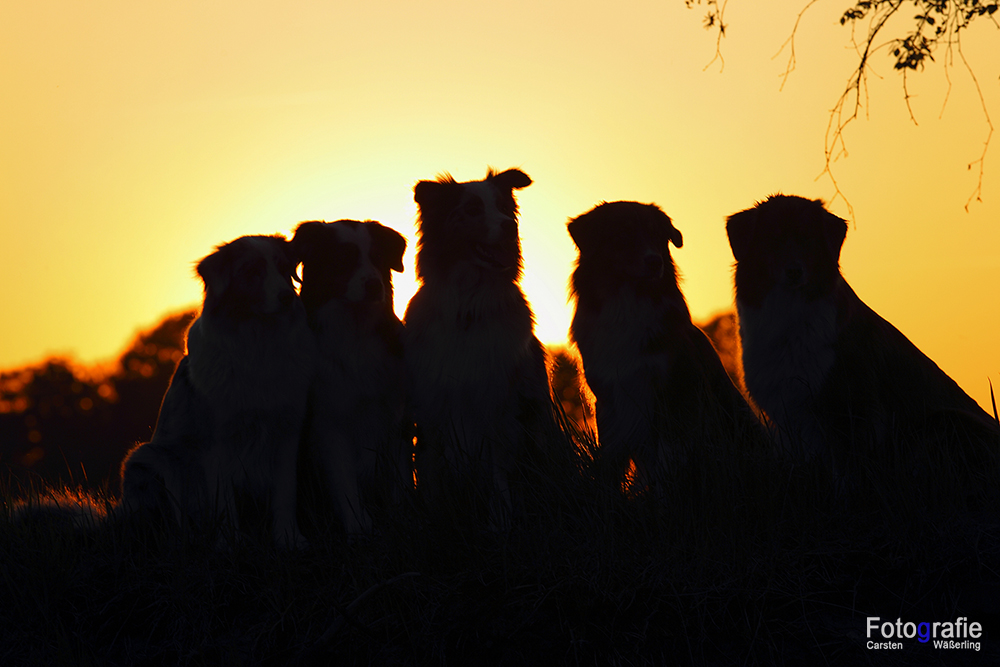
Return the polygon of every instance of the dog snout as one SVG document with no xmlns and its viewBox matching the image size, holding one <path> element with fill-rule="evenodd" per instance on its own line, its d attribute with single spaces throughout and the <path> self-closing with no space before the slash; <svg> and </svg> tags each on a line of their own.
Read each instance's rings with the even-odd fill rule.
<svg viewBox="0 0 1000 667">
<path fill-rule="evenodd" d="M 381 301 L 384 296 L 384 291 L 382 281 L 372 278 L 367 280 L 364 285 L 364 300 L 369 301 Z"/>
<path fill-rule="evenodd" d="M 804 280 L 804 270 L 800 263 L 795 263 L 785 268 L 785 278 L 786 284 L 793 287 L 801 285 Z"/>
<path fill-rule="evenodd" d="M 644 274 L 650 278 L 658 278 L 662 277 L 664 264 L 662 256 L 658 253 L 650 252 L 644 257 L 643 266 Z"/>
<path fill-rule="evenodd" d="M 507 218 L 502 221 L 500 225 L 501 237 L 507 239 L 512 237 L 516 238 L 518 233 L 517 224 L 513 219 Z"/>
</svg>

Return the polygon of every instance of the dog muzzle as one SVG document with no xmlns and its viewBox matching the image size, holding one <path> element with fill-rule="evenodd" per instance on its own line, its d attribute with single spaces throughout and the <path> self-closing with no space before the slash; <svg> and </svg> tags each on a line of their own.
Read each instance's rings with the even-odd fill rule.
<svg viewBox="0 0 1000 667">
<path fill-rule="evenodd" d="M 479 262 L 485 266 L 500 272 L 511 270 L 517 267 L 520 255 L 516 244 L 502 243 L 489 245 L 479 244 L 474 245 L 474 253 Z"/>
</svg>

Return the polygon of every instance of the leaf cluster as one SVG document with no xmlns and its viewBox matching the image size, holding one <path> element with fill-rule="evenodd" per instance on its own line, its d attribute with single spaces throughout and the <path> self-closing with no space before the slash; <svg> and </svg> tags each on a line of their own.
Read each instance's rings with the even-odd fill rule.
<svg viewBox="0 0 1000 667">
<path fill-rule="evenodd" d="M 896 62 L 894 66 L 896 70 L 916 70 L 922 68 L 928 59 L 933 60 L 933 53 L 940 43 L 950 44 L 957 41 L 962 31 L 966 30 L 974 20 L 984 16 L 992 17 L 1000 5 L 996 2 L 984 2 L 980 0 L 912 0 L 917 12 L 913 17 L 914 27 L 902 37 L 891 40 L 890 47 Z M 875 27 L 869 34 L 869 44 L 888 18 L 900 11 L 905 3 L 901 0 L 859 0 L 854 6 L 846 10 L 840 19 L 841 25 L 854 24 L 860 20 L 868 18 Z"/>
<path fill-rule="evenodd" d="M 726 27 L 723 18 L 725 3 L 720 7 L 718 0 L 701 0 L 685 0 L 685 4 L 688 9 L 694 8 L 695 4 L 700 5 L 705 4 L 707 10 L 703 20 L 705 29 L 718 29 L 720 36 L 724 36 Z"/>
</svg>

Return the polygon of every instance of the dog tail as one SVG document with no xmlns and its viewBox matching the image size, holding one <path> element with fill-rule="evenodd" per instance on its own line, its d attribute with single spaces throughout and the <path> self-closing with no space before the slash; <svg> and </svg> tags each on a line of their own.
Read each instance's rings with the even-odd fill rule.
<svg viewBox="0 0 1000 667">
<path fill-rule="evenodd" d="M 59 488 L 47 488 L 31 492 L 27 498 L 12 502 L 9 506 L 10 519 L 12 523 L 27 525 L 47 524 L 56 529 L 65 529 L 80 532 L 88 532 L 96 530 L 105 523 L 114 510 L 113 501 L 98 494 L 89 493 L 81 489 Z"/>
</svg>

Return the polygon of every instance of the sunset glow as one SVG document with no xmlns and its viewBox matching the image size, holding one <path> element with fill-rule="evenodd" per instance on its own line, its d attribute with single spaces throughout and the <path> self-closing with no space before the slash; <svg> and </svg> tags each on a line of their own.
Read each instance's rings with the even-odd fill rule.
<svg viewBox="0 0 1000 667">
<path fill-rule="evenodd" d="M 415 214 L 413 183 L 447 171 L 459 180 L 482 179 L 488 166 L 523 169 L 535 183 L 518 193 L 525 272 L 522 285 L 536 313 L 538 336 L 546 343 L 564 343 L 571 315 L 566 285 L 576 256 L 565 222 L 602 201 L 625 199 L 657 203 L 672 217 L 685 242 L 674 254 L 693 315 L 698 322 L 732 308 L 732 257 L 725 234 L 725 217 L 776 191 L 830 200 L 836 191 L 824 171 L 823 139 L 831 110 L 856 62 L 849 31 L 837 22 L 846 3 L 817 3 L 803 18 L 795 46 L 796 68 L 781 88 L 789 51 L 778 54 L 805 0 L 734 1 L 728 4 L 723 68 L 713 60 L 715 39 L 681 0 L 467 3 L 178 2 L 161 5 L 115 1 L 91 5 L 43 1 L 5 4 L 0 11 L 0 75 L 6 102 L 0 109 L 0 213 L 4 239 L 0 249 L 0 368 L 9 369 L 62 352 L 90 364 L 119 354 L 136 331 L 201 300 L 201 286 L 192 267 L 217 245 L 245 234 L 290 233 L 301 220 L 375 219 L 407 236 L 406 273 L 394 276 L 397 313 L 414 293 Z M 861 117 L 845 132 L 849 154 L 834 163 L 835 175 L 855 214 L 842 254 L 843 274 L 861 298 L 911 339 L 989 411 L 989 378 L 1000 387 L 1000 139 L 987 152 L 981 201 L 963 207 L 977 185 L 978 159 L 990 130 L 972 79 L 957 54 L 946 76 L 943 59 L 908 79 L 913 124 L 890 56 L 878 53 Z M 963 39 L 964 56 L 974 69 L 993 123 L 1000 123 L 1000 30 L 984 21 Z M 840 198 L 830 208 L 845 218 L 849 210 Z"/>
</svg>

